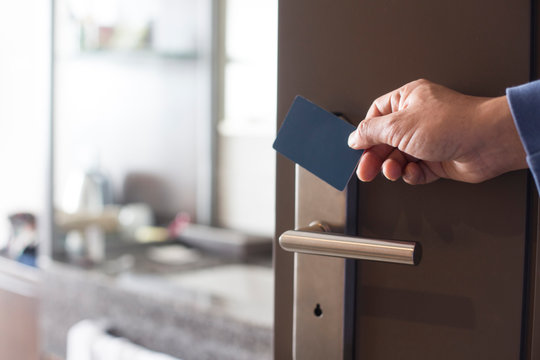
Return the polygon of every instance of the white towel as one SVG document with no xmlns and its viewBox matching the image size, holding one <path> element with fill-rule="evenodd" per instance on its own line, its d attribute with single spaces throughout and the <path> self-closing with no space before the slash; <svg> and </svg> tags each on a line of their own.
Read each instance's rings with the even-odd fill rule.
<svg viewBox="0 0 540 360">
<path fill-rule="evenodd" d="M 126 339 L 117 337 L 107 334 L 105 323 L 88 320 L 83 320 L 72 326 L 68 332 L 67 347 L 67 360 L 180 360 L 164 354 L 151 351 L 130 342 Z"/>
</svg>

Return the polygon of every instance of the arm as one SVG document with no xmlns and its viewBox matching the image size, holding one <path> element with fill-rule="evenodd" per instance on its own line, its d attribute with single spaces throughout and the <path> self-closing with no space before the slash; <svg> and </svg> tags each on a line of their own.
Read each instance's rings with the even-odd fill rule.
<svg viewBox="0 0 540 360">
<path fill-rule="evenodd" d="M 396 180 L 402 177 L 408 184 L 422 184 L 445 178 L 474 183 L 486 180 L 506 172 L 527 167 L 525 152 L 512 118 L 506 97 L 488 98 L 467 96 L 425 80 L 416 80 L 375 100 L 368 112 L 365 119 L 349 137 L 349 145 L 356 149 L 366 149 L 359 163 L 357 174 L 362 181 L 371 181 L 381 170 L 389 180 Z"/>
</svg>

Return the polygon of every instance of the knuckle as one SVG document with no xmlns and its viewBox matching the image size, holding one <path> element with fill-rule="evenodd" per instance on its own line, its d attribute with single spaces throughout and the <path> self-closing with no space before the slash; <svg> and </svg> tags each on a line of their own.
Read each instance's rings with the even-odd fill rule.
<svg viewBox="0 0 540 360">
<path fill-rule="evenodd" d="M 404 134 L 406 135 L 401 136 L 396 147 L 402 151 L 408 151 L 411 142 L 411 138 L 408 134 Z"/>
<path fill-rule="evenodd" d="M 384 128 L 382 136 L 386 141 L 389 145 L 396 147 L 399 142 L 401 135 L 402 132 L 397 119 L 397 117 L 390 117 L 385 127 Z"/>
<path fill-rule="evenodd" d="M 404 86 L 408 87 L 407 88 L 407 90 L 411 91 L 414 89 L 420 89 L 420 90 L 424 89 L 428 89 L 434 84 L 428 80 L 424 78 L 420 78 Z"/>
<path fill-rule="evenodd" d="M 391 107 L 393 111 L 395 111 L 399 110 L 399 106 L 400 102 L 401 94 L 399 91 L 397 91 L 393 93 L 391 97 Z"/>
<path fill-rule="evenodd" d="M 361 121 L 358 127 L 358 132 L 359 134 L 365 136 L 370 134 L 368 134 L 369 128 L 369 124 L 370 120 L 366 119 L 366 120 Z"/>
<path fill-rule="evenodd" d="M 376 108 L 379 112 L 383 108 L 384 102 L 384 96 L 380 96 L 373 102 L 372 107 Z"/>
<path fill-rule="evenodd" d="M 389 119 L 386 127 L 385 128 L 386 133 L 384 135 L 386 138 L 388 144 L 402 151 L 407 150 L 409 145 L 410 140 L 410 133 L 407 127 L 407 122 L 397 116 L 394 116 Z"/>
</svg>

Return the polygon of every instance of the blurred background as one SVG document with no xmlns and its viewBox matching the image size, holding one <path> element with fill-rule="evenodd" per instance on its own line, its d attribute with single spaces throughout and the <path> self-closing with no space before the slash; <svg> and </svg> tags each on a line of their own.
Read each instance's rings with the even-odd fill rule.
<svg viewBox="0 0 540 360">
<path fill-rule="evenodd" d="M 270 359 L 273 312 L 273 283 L 271 251 L 274 223 L 275 168 L 272 144 L 275 133 L 277 38 L 277 0 L 24 0 L 0 3 L 0 157 L 3 168 L 0 197 L 0 358 L 13 359 L 166 359 Z"/>
</svg>

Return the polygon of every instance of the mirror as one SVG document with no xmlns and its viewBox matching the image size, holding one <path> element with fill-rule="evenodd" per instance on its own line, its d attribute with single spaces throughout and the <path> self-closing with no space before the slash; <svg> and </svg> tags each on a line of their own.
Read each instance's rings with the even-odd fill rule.
<svg viewBox="0 0 540 360">
<path fill-rule="evenodd" d="M 185 276 L 189 273 L 234 265 L 264 269 L 261 282 L 269 285 L 265 292 L 270 307 L 263 320 L 271 323 L 271 243 L 274 223 L 274 155 L 271 145 L 274 135 L 276 99 L 277 25 L 277 0 L 267 0 L 254 3 L 247 0 L 231 0 L 224 2 L 189 0 L 57 0 L 55 6 L 53 99 L 55 231 L 53 245 L 53 258 L 58 261 L 98 270 L 128 282 L 140 274 L 164 287 L 165 280 L 175 274 Z M 182 285 L 211 293 L 213 277 L 198 274 L 200 281 L 185 280 Z"/>
</svg>

